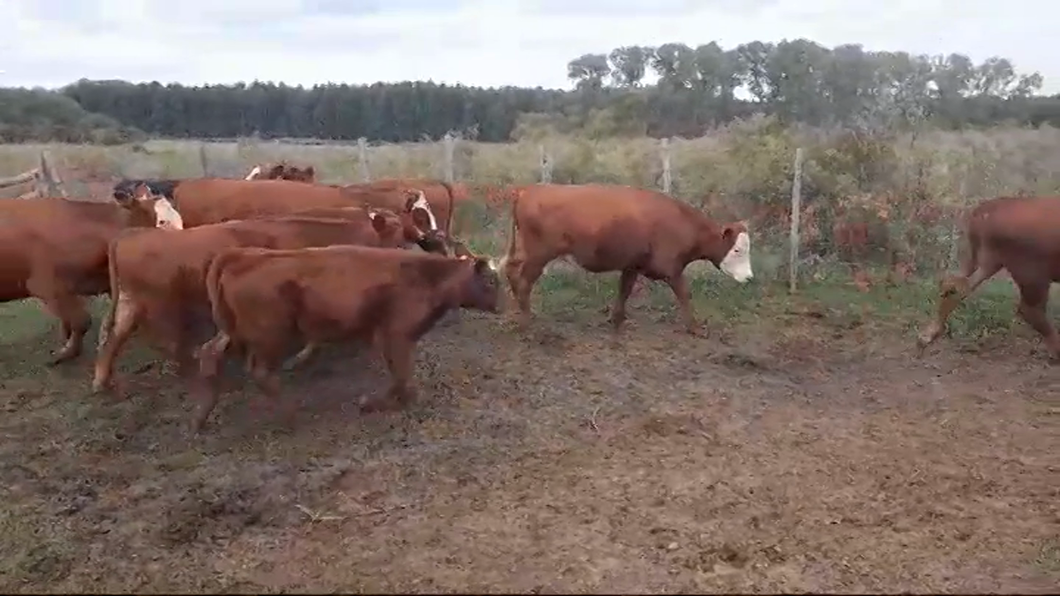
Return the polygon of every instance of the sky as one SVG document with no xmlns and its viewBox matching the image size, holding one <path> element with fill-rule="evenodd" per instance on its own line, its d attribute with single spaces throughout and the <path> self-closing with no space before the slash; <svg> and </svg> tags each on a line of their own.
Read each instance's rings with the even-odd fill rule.
<svg viewBox="0 0 1060 596">
<path fill-rule="evenodd" d="M 584 53 L 605 53 L 618 46 L 681 42 L 694 46 L 716 40 L 725 49 L 753 40 L 810 39 L 827 46 L 859 42 L 867 49 L 933 54 L 964 53 L 977 62 L 996 54 L 1011 59 L 1019 72 L 1039 71 L 1045 78 L 1044 93 L 1060 93 L 1060 52 L 1050 51 L 1048 32 L 1060 19 L 1060 4 L 1029 0 L 846 0 L 0 0 L 0 18 L 6 32 L 0 39 L 0 86 L 61 86 L 81 78 L 173 82 L 193 84 L 262 80 L 308 85 L 327 82 L 366 83 L 422 79 L 478 86 L 514 85 L 571 88 L 566 76 L 566 62 Z"/>
</svg>

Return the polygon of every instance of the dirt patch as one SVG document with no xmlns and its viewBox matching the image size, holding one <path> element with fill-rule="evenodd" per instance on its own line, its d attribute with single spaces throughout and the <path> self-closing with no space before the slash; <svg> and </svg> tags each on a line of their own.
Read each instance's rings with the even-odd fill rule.
<svg viewBox="0 0 1060 596">
<path fill-rule="evenodd" d="M 359 395 L 384 391 L 387 377 L 378 364 L 354 348 L 328 351 L 304 373 L 288 377 L 285 392 L 302 403 L 294 433 L 277 431 L 253 401 L 254 389 L 229 392 L 203 437 L 190 443 L 184 433 L 189 411 L 178 379 L 157 367 L 132 378 L 133 399 L 119 403 L 87 395 L 89 362 L 50 371 L 34 364 L 54 342 L 54 333 L 0 345 L 0 410 L 0 589 L 15 591 L 442 591 L 733 592 L 862 591 L 1050 593 L 1060 581 L 1060 380 L 1032 344 L 1018 337 L 976 355 L 940 348 L 922 362 L 910 359 L 910 339 L 805 317 L 802 332 L 772 336 L 738 328 L 720 330 L 704 340 L 675 332 L 675 322 L 642 316 L 619 338 L 597 322 L 539 319 L 534 332 L 522 337 L 501 320 L 466 312 L 425 339 L 418 355 L 419 402 L 407 412 L 361 416 L 354 406 Z"/>
</svg>

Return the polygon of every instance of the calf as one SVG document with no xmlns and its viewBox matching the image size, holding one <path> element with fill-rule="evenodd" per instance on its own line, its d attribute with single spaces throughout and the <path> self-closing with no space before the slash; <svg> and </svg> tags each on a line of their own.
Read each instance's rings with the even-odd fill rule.
<svg viewBox="0 0 1060 596">
<path fill-rule="evenodd" d="M 0 303 L 32 297 L 38 298 L 51 313 L 60 320 L 63 346 L 50 360 L 51 365 L 75 359 L 83 352 L 83 338 L 91 324 L 91 318 L 80 298 L 107 292 L 107 245 L 127 228 L 156 226 L 178 230 L 182 225 L 180 217 L 167 199 L 150 194 L 144 186 L 135 190 L 125 209 L 113 204 L 57 198 L 0 201 Z"/>
<path fill-rule="evenodd" d="M 217 402 L 216 376 L 225 350 L 232 341 L 244 342 L 256 356 L 252 377 L 274 403 L 279 399 L 279 382 L 276 372 L 285 355 L 286 346 L 294 336 L 318 343 L 363 337 L 371 338 L 387 364 L 393 382 L 385 399 L 361 402 L 362 410 L 371 411 L 408 403 L 415 396 L 411 387 L 414 345 L 448 310 L 460 307 L 497 312 L 499 292 L 496 273 L 485 259 L 451 258 L 406 251 L 337 246 L 297 250 L 231 249 L 218 254 L 210 264 L 206 285 L 218 334 L 199 349 L 200 368 L 199 403 L 191 427 L 197 433 Z M 287 411 L 289 421 L 294 408 Z"/>
<path fill-rule="evenodd" d="M 278 248 L 295 248 L 336 244 L 359 244 L 399 247 L 405 243 L 403 227 L 397 215 L 390 212 L 361 212 L 348 214 L 348 220 L 296 217 L 235 221 L 193 228 L 177 232 L 145 232 L 116 239 L 109 247 L 109 285 L 112 298 L 110 317 L 113 327 L 102 344 L 97 358 L 92 386 L 94 391 L 101 391 L 109 386 L 115 358 L 131 335 L 144 319 L 159 335 L 168 353 L 178 361 L 183 373 L 191 359 L 191 347 L 188 340 L 197 318 L 209 320 L 209 305 L 204 283 L 208 263 L 217 252 L 225 248 L 247 246 Z"/>
<path fill-rule="evenodd" d="M 966 223 L 965 236 L 966 248 L 959 275 L 944 278 L 940 284 L 937 319 L 917 336 L 918 356 L 922 356 L 926 348 L 942 334 L 952 311 L 983 283 L 1003 269 L 1008 270 L 1020 293 L 1019 315 L 1043 337 L 1047 348 L 1054 359 L 1060 359 L 1060 339 L 1046 312 L 1051 284 L 1060 281 L 1060 197 L 1001 197 L 982 202 L 973 209 Z"/>
<path fill-rule="evenodd" d="M 504 270 L 517 303 L 519 321 L 524 325 L 529 322 L 531 290 L 549 262 L 568 255 L 583 268 L 592 273 L 621 271 L 618 295 L 612 309 L 611 322 L 617 331 L 626 318 L 626 303 L 639 276 L 666 282 L 674 293 L 688 331 L 695 334 L 698 328 L 691 306 L 689 291 L 683 273 L 687 264 L 695 260 L 707 260 L 741 283 L 753 279 L 749 236 L 743 223 L 719 224 L 691 206 L 658 192 L 616 185 L 560 185 L 542 184 L 522 188 L 513 202 L 510 237 L 506 255 L 502 258 L 498 268 Z"/>
</svg>

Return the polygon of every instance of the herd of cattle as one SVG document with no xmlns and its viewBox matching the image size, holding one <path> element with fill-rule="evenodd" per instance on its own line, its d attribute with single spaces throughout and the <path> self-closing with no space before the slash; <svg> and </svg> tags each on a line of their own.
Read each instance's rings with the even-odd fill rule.
<svg viewBox="0 0 1060 596">
<path fill-rule="evenodd" d="M 612 185 L 529 185 L 515 189 L 507 251 L 498 261 L 475 255 L 452 234 L 454 195 L 451 185 L 433 179 L 389 180 L 342 186 L 316 183 L 314 169 L 281 165 L 254 168 L 245 179 L 122 180 L 114 187 L 113 200 L 100 201 L 54 198 L 0 202 L 0 302 L 36 297 L 60 320 L 63 344 L 51 361 L 52 365 L 79 357 L 91 320 L 81 298 L 108 293 L 111 305 L 101 324 L 92 387 L 97 393 L 111 388 L 115 360 L 132 334 L 140 329 L 176 363 L 197 403 L 190 428 L 198 433 L 216 404 L 221 366 L 226 353 L 241 352 L 248 372 L 273 404 L 284 404 L 285 421 L 291 419 L 293 401 L 279 400 L 278 370 L 299 366 L 322 344 L 357 339 L 369 340 L 389 368 L 392 383 L 384 399 L 360 401 L 365 411 L 405 406 L 413 397 L 413 354 L 416 343 L 447 311 L 465 307 L 495 313 L 501 311 L 501 273 L 511 290 L 520 323 L 529 322 L 531 290 L 549 262 L 567 256 L 589 272 L 622 272 L 610 320 L 617 330 L 626 318 L 626 303 L 639 276 L 665 282 L 673 291 L 688 332 L 698 330 L 683 272 L 689 262 L 705 259 L 739 282 L 752 280 L 750 237 L 742 221 L 722 225 L 690 205 L 655 191 Z M 918 338 L 921 350 L 941 334 L 952 308 L 986 279 L 1006 267 L 1021 290 L 1020 312 L 1060 357 L 1060 340 L 1044 314 L 1049 285 L 1060 277 L 1060 199 L 1009 198 L 985 202 L 971 214 L 968 237 L 971 250 L 959 277 L 944 280 L 937 321 Z"/>
</svg>

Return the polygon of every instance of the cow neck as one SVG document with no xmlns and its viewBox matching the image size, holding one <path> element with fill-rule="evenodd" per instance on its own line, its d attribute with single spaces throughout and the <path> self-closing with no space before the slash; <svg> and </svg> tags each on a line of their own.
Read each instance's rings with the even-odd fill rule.
<svg viewBox="0 0 1060 596">
<path fill-rule="evenodd" d="M 697 214 L 700 216 L 696 218 L 697 257 L 701 259 L 706 259 L 717 265 L 721 262 L 725 255 L 722 244 L 722 237 L 723 227 L 718 225 L 717 223 L 701 214 Z"/>
</svg>

